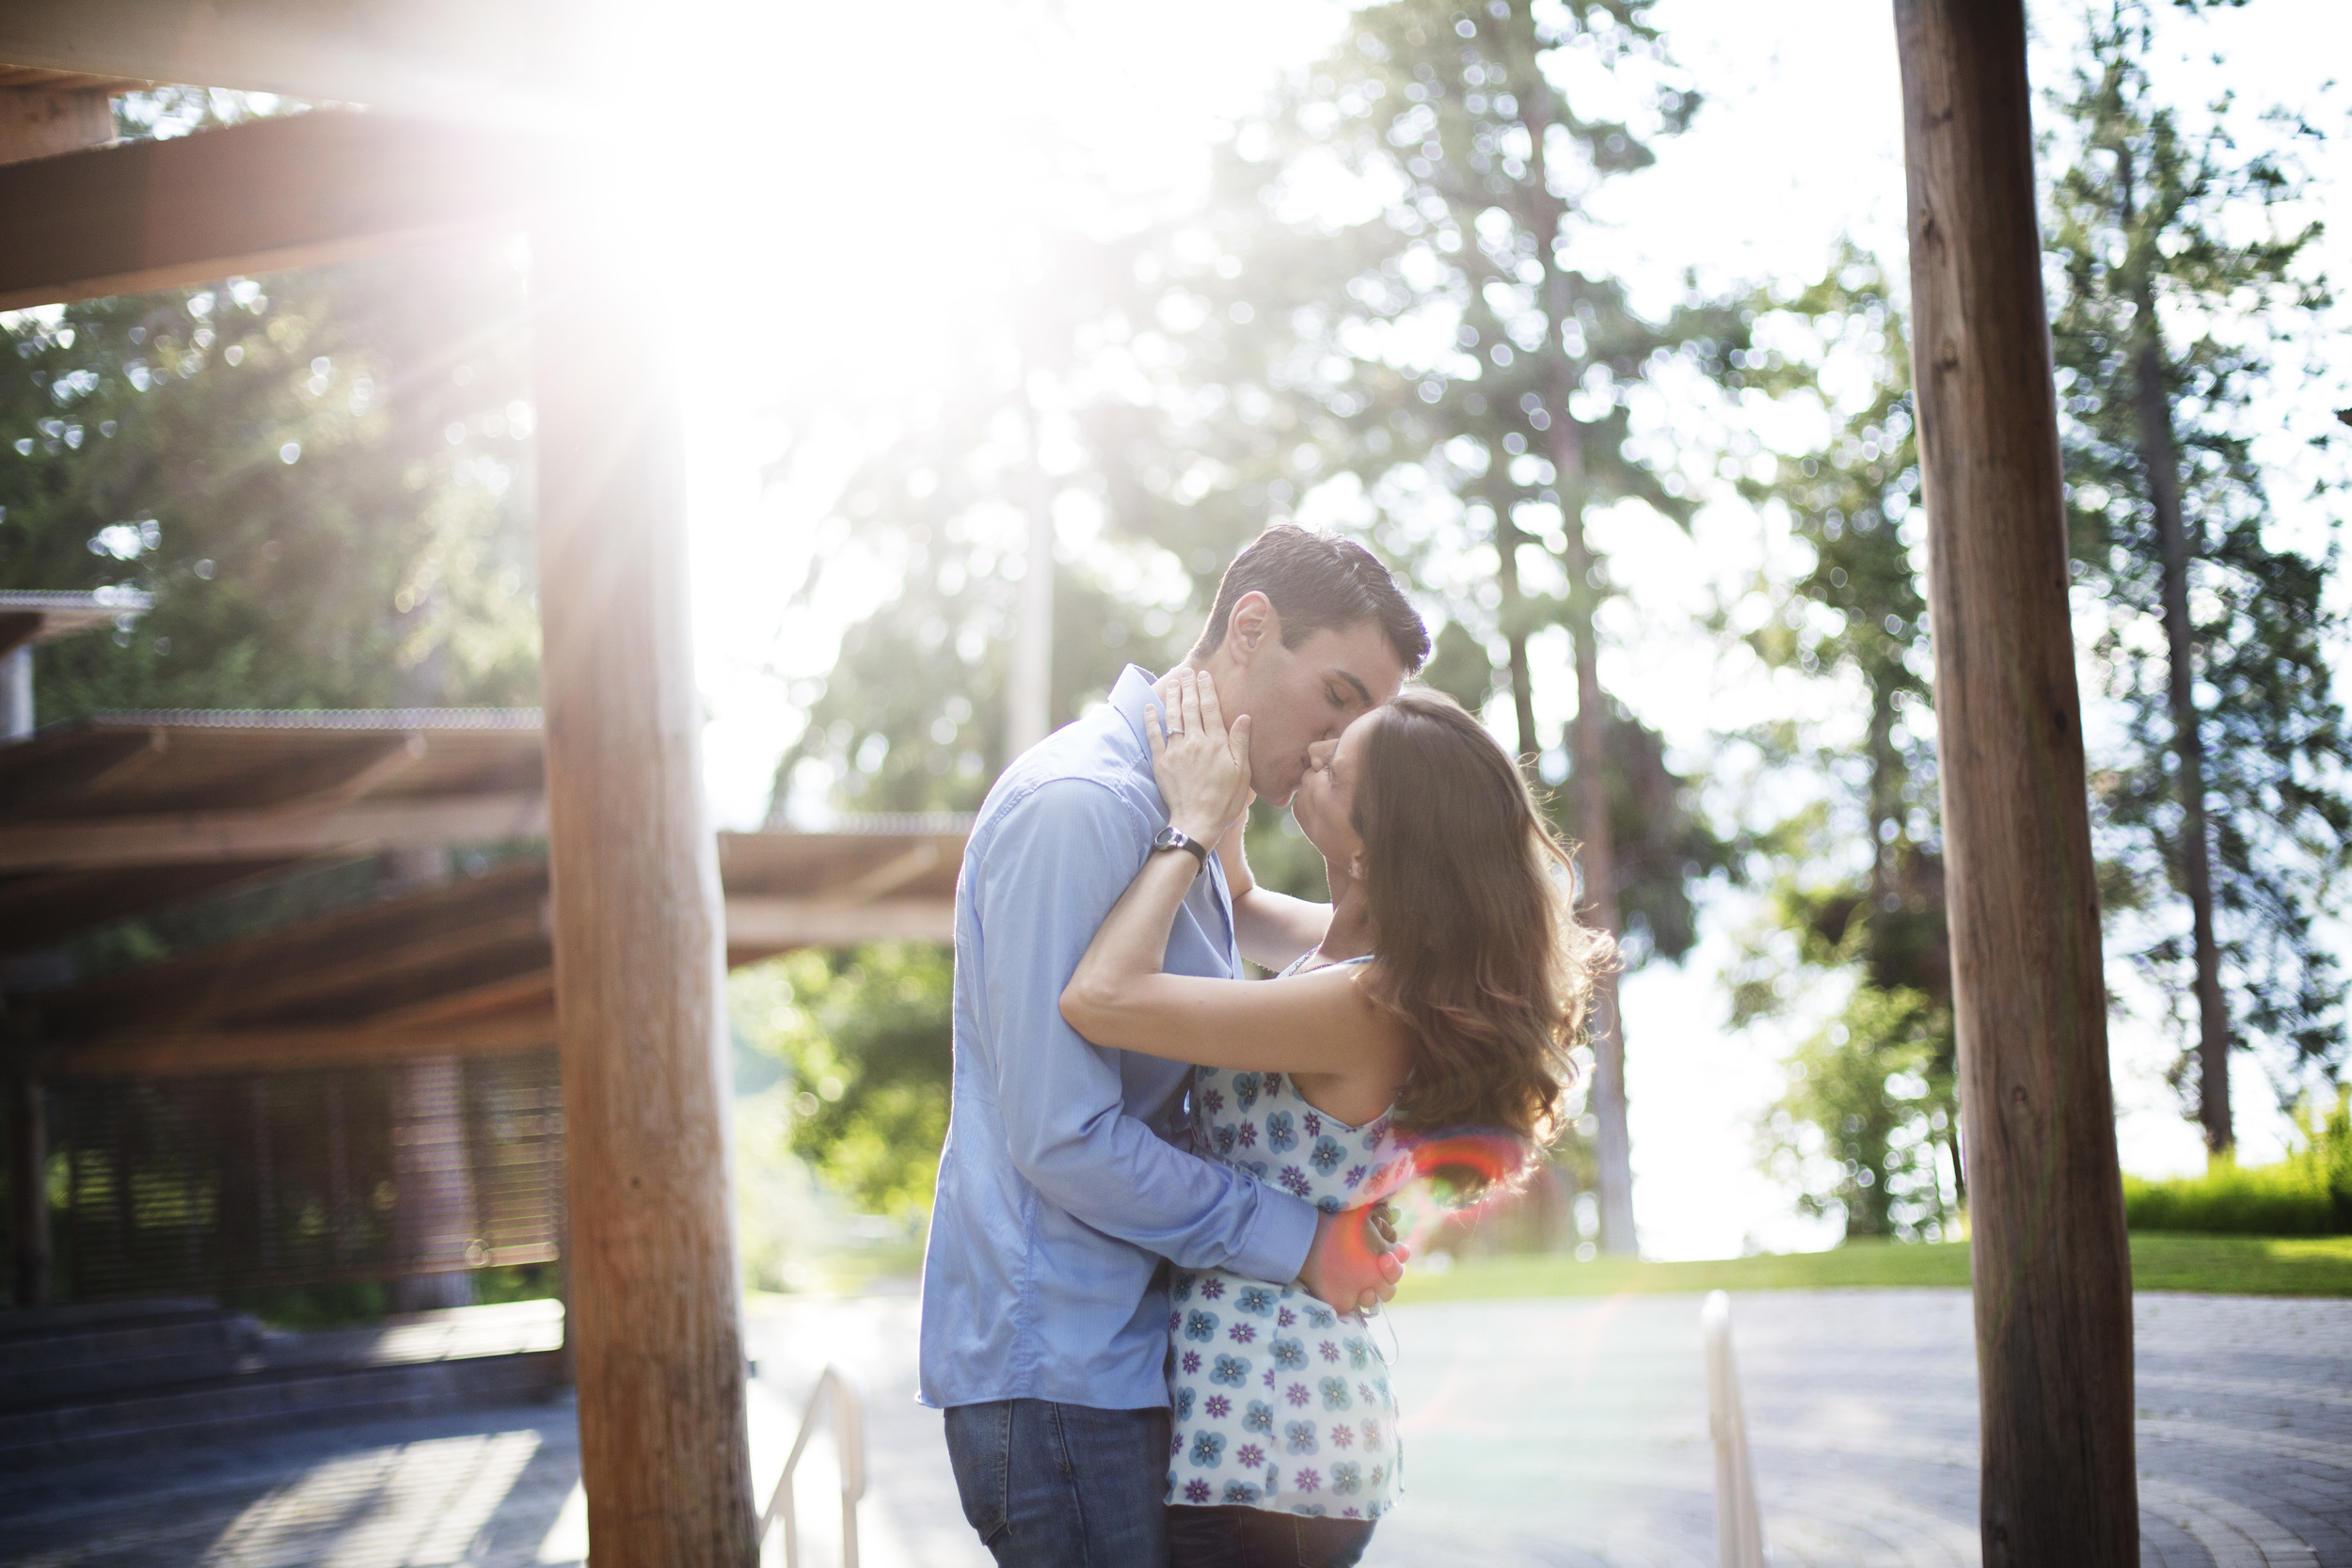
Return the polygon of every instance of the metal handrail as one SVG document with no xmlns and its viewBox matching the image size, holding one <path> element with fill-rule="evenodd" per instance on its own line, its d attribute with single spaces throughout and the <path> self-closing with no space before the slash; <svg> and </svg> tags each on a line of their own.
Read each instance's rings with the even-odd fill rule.
<svg viewBox="0 0 2352 1568">
<path fill-rule="evenodd" d="M 811 1438 L 820 1404 L 829 1408 L 841 1478 L 842 1541 L 843 1568 L 858 1568 L 859 1559 L 856 1510 L 866 1491 L 866 1455 L 863 1427 L 863 1395 L 853 1376 L 836 1366 L 826 1365 L 808 1399 L 798 1432 L 759 1527 L 756 1547 L 763 1550 L 771 1529 L 782 1524 L 786 1568 L 800 1568 L 793 1483 L 796 1468 Z"/>
<path fill-rule="evenodd" d="M 1751 1457 L 1731 1336 L 1730 1305 L 1725 1291 L 1712 1291 L 1704 1301 L 1701 1317 L 1708 1394 L 1708 1420 L 1714 1453 L 1719 1568 L 1764 1568 L 1766 1560 Z"/>
</svg>

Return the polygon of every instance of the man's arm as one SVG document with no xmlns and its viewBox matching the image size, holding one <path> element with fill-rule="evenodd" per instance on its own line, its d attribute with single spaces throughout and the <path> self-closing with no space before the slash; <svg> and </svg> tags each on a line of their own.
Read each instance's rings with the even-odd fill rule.
<svg viewBox="0 0 2352 1568">
<path fill-rule="evenodd" d="M 1319 1227 L 1312 1207 L 1237 1172 L 1174 1148 L 1124 1110 L 1118 1067 L 1062 1021 L 1058 998 L 1097 927 L 1142 862 L 1153 826 L 1105 786 L 1082 779 L 1046 783 L 1001 819 L 977 866 L 975 903 L 983 936 L 982 975 L 1000 1113 L 1015 1166 L 1042 1195 L 1085 1223 L 1187 1267 L 1227 1266 L 1259 1278 L 1288 1281 L 1305 1268 Z"/>
</svg>

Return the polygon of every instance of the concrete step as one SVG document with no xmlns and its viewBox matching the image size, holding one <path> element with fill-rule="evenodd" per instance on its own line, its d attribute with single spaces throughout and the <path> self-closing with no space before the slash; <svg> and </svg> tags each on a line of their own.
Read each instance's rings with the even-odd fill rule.
<svg viewBox="0 0 2352 1568">
<path fill-rule="evenodd" d="M 252 1321 L 206 1302 L 137 1303 L 141 1310 L 123 1310 L 132 1304 L 109 1304 L 115 1310 L 42 1308 L 24 1313 L 0 1314 L 0 1413 L 36 1408 L 64 1401 L 230 1375 L 260 1347 L 262 1332 Z"/>
<path fill-rule="evenodd" d="M 409 1315 L 370 1328 L 312 1335 L 269 1334 L 225 1373 L 132 1389 L 114 1387 L 0 1413 L 0 1472 L 18 1472 L 47 1465 L 314 1425 L 435 1412 L 470 1403 L 507 1401 L 557 1389 L 564 1380 L 561 1304 L 545 1301 Z"/>
</svg>

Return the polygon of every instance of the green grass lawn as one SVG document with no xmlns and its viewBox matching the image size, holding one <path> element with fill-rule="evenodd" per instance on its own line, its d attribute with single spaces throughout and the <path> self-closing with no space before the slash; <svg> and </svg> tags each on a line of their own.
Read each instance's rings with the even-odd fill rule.
<svg viewBox="0 0 2352 1568">
<path fill-rule="evenodd" d="M 1801 1289 L 1965 1287 L 1970 1283 L 1966 1243 L 1853 1243 L 1819 1253 L 1774 1255 L 1715 1261 L 1649 1262 L 1520 1255 L 1464 1259 L 1443 1275 L 1412 1270 L 1399 1295 L 1400 1303 L 1544 1296 Z M 2136 1290 L 2280 1296 L 2352 1296 L 2352 1236 L 2279 1238 L 2142 1232 L 2129 1239 Z"/>
</svg>

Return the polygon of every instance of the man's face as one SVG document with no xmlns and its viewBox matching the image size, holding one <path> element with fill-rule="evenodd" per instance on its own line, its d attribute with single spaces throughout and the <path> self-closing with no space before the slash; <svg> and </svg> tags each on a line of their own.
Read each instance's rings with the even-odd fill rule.
<svg viewBox="0 0 2352 1568">
<path fill-rule="evenodd" d="M 1227 715 L 1250 714 L 1252 785 L 1260 797 L 1278 806 L 1287 806 L 1311 766 L 1309 749 L 1320 742 L 1334 742 L 1353 720 L 1394 698 L 1406 675 L 1404 665 L 1375 621 L 1366 621 L 1348 627 L 1314 631 L 1294 647 L 1284 647 L 1275 627 L 1249 646 L 1241 674 L 1244 690 L 1222 704 Z"/>
</svg>

